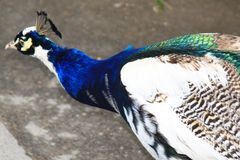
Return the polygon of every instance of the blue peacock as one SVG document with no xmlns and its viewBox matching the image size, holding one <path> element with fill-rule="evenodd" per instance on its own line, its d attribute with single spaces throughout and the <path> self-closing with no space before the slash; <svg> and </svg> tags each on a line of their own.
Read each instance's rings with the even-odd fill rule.
<svg viewBox="0 0 240 160">
<path fill-rule="evenodd" d="M 235 160 L 240 160 L 240 37 L 225 34 L 211 33 L 187 35 L 160 42 L 140 48 L 129 47 L 109 58 L 102 60 L 93 59 L 83 52 L 74 48 L 68 48 L 59 46 L 48 38 L 48 34 L 55 34 L 61 38 L 61 34 L 50 18 L 49 20 L 46 12 L 41 11 L 37 13 L 37 20 L 35 26 L 26 28 L 17 34 L 14 40 L 6 45 L 6 49 L 10 48 L 16 49 L 23 54 L 37 58 L 43 62 L 56 76 L 63 88 L 75 99 L 80 102 L 93 106 L 119 113 L 131 128 L 134 133 L 149 153 L 157 160 L 224 160 L 228 159 Z"/>
</svg>

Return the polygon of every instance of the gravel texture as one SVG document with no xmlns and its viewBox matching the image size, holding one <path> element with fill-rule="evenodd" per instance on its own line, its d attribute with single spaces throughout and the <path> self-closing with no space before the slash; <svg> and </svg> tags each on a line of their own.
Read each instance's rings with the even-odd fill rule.
<svg viewBox="0 0 240 160">
<path fill-rule="evenodd" d="M 39 61 L 20 54 L 15 51 L 5 51 L 3 46 L 24 28 L 35 24 L 36 10 L 46 10 L 63 35 L 63 40 L 55 39 L 60 45 L 79 48 L 92 56 L 105 58 L 113 55 L 130 44 L 140 47 L 158 41 L 185 34 L 204 32 L 219 32 L 240 35 L 240 2 L 236 0 L 176 0 L 166 0 L 168 4 L 163 11 L 159 11 L 154 0 L 67 0 L 0 0 L 0 7 L 0 96 L 0 160 L 7 160 L 101 160 L 148 160 L 152 159 L 140 144 L 124 121 L 116 114 L 81 104 L 69 97 L 60 86 L 54 76 Z"/>
</svg>

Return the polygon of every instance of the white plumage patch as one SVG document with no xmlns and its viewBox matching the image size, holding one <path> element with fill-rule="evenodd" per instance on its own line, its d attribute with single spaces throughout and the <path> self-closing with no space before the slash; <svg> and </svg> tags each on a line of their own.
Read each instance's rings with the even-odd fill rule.
<svg viewBox="0 0 240 160">
<path fill-rule="evenodd" d="M 145 100 L 149 100 L 153 99 L 157 92 L 167 96 L 167 100 L 170 106 L 174 107 L 179 106 L 182 102 L 183 98 L 190 93 L 188 81 L 199 87 L 207 85 L 211 88 L 211 80 L 222 83 L 223 85 L 227 84 L 226 73 L 221 65 L 217 63 L 217 58 L 215 63 L 209 63 L 205 61 L 199 62 L 198 70 L 191 69 L 191 64 L 186 64 L 185 66 L 178 64 L 173 64 L 161 61 L 157 58 L 146 58 L 144 59 L 138 60 L 128 63 L 122 68 L 121 73 L 121 79 L 127 90 L 128 91 L 135 96 L 141 97 Z M 185 67 L 189 65 L 189 69 Z"/>
<path fill-rule="evenodd" d="M 126 116 L 128 122 L 130 126 L 134 133 L 137 137 L 141 143 L 145 148 L 155 159 L 164 160 L 168 160 L 167 156 L 164 153 L 165 150 L 164 150 L 163 146 L 159 145 L 157 149 L 158 154 L 157 152 L 156 154 L 155 150 L 149 145 L 152 145 L 154 142 L 154 138 L 150 136 L 144 131 L 144 127 L 142 123 L 138 124 L 138 126 L 135 126 L 133 122 L 134 120 L 133 115 L 130 110 L 128 112 L 126 108 L 124 108 L 124 112 Z M 137 115 L 138 117 L 135 118 L 139 118 L 139 116 L 140 115 Z"/>
<path fill-rule="evenodd" d="M 202 139 L 194 135 L 180 119 L 173 109 L 182 105 L 184 98 L 191 93 L 189 86 L 190 82 L 199 88 L 206 86 L 211 87 L 211 83 L 219 83 L 226 87 L 228 82 L 226 78 L 227 74 L 223 67 L 220 64 L 218 59 L 210 57 L 205 57 L 198 61 L 196 65 L 189 62 L 180 64 L 168 62 L 168 56 L 161 56 L 163 57 L 146 58 L 127 63 L 121 70 L 121 78 L 122 82 L 126 88 L 134 102 L 135 106 L 132 107 L 137 109 L 140 105 L 144 106 L 144 111 L 149 113 L 155 116 L 159 131 L 167 140 L 170 145 L 180 154 L 185 154 L 195 160 L 227 160 L 221 154 L 215 151 L 213 147 Z M 161 148 L 158 156 L 150 146 L 148 145 L 152 143 L 151 137 L 143 130 L 143 126 L 140 124 L 134 126 L 132 115 L 125 111 L 127 119 L 131 127 L 143 145 L 152 155 L 156 159 L 167 159 L 163 157 L 164 152 Z M 138 127 L 139 132 L 137 133 L 134 127 Z"/>
<path fill-rule="evenodd" d="M 32 27 L 25 28 L 22 33 L 24 35 L 25 35 L 30 32 L 32 31 L 36 31 L 36 27 L 34 26 L 30 26 Z"/>
<path fill-rule="evenodd" d="M 58 78 L 58 76 L 52 63 L 52 61 L 51 63 L 48 59 L 48 54 L 49 50 L 46 50 L 44 49 L 40 46 L 36 47 L 35 46 L 35 51 L 33 55 L 33 57 L 37 58 L 45 64 L 51 72 L 53 72 Z"/>
</svg>

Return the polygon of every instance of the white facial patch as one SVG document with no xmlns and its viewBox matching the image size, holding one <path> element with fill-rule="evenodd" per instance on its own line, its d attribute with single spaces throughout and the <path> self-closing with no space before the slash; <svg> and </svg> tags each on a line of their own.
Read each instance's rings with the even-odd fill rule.
<svg viewBox="0 0 240 160">
<path fill-rule="evenodd" d="M 27 51 L 32 45 L 32 38 L 28 38 L 28 40 L 27 41 L 23 41 L 23 45 L 21 49 L 21 51 Z"/>
</svg>

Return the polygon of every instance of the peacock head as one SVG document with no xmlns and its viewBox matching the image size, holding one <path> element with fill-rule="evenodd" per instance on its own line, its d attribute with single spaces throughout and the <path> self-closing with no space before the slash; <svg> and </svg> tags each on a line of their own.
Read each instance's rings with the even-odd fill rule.
<svg viewBox="0 0 240 160">
<path fill-rule="evenodd" d="M 51 19 L 49 19 L 46 12 L 42 11 L 38 12 L 37 13 L 36 25 L 31 27 L 26 28 L 18 33 L 15 37 L 13 41 L 9 42 L 5 47 L 5 49 L 15 49 L 25 55 L 33 55 L 36 53 L 36 49 L 37 47 L 41 47 L 46 50 L 49 50 L 51 46 L 50 45 L 49 40 L 47 37 L 48 35 L 53 34 L 57 35 L 58 37 L 62 38 L 62 36 L 60 32 L 59 32 L 57 28 L 54 24 Z"/>
</svg>

